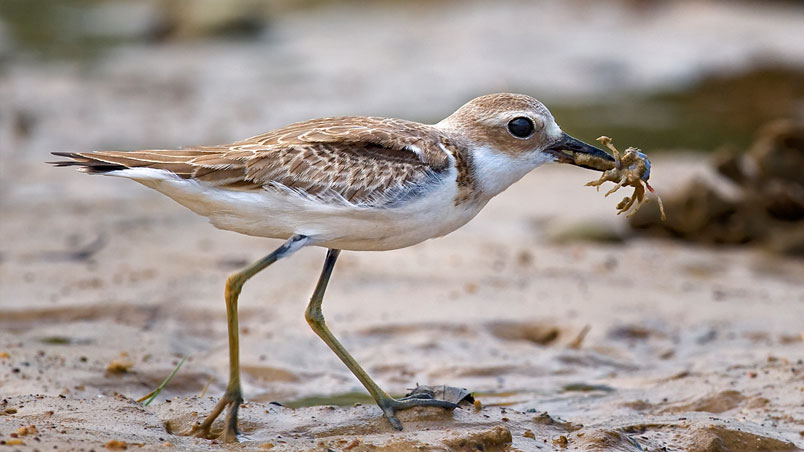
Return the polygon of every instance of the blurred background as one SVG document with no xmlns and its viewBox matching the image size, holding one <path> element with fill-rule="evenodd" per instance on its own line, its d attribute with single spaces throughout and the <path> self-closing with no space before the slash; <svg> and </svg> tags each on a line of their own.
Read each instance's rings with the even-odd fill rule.
<svg viewBox="0 0 804 452">
<path fill-rule="evenodd" d="M 548 104 L 562 128 L 588 142 L 605 133 L 622 146 L 633 145 L 651 153 L 671 151 L 717 152 L 715 167 L 754 198 L 748 206 L 717 190 L 700 197 L 701 184 L 669 204 L 694 219 L 657 225 L 655 214 L 637 218 L 636 224 L 687 238 L 726 243 L 768 242 L 768 223 L 804 218 L 800 124 L 804 113 L 804 6 L 800 2 L 636 1 L 375 2 L 214 0 L 94 1 L 88 0 L 4 0 L 0 6 L 0 181 L 21 164 L 46 159 L 48 152 L 111 148 L 171 147 L 227 142 L 311 117 L 337 115 L 395 116 L 434 123 L 471 98 L 485 93 L 506 91 L 530 94 Z M 756 161 L 737 156 L 749 150 L 764 126 L 781 118 L 797 124 L 772 133 L 777 141 L 799 137 L 791 152 L 776 149 L 762 166 L 769 174 L 750 173 Z M 792 254 L 804 253 L 804 238 L 786 237 L 771 246 Z M 775 212 L 763 221 L 745 219 L 765 210 Z M 775 165 L 793 170 L 782 176 L 765 167 Z M 774 189 L 757 189 L 772 182 Z"/>
<path fill-rule="evenodd" d="M 203 0 L 93 1 L 89 0 L 5 0 L 0 7 L 0 60 L 2 69 L 4 149 L 91 148 L 101 145 L 132 147 L 160 143 L 164 146 L 227 140 L 313 116 L 340 114 L 397 115 L 423 121 L 436 121 L 472 97 L 489 92 L 508 91 L 528 93 L 548 103 L 565 128 L 592 140 L 603 130 L 623 143 L 637 143 L 647 149 L 689 149 L 709 151 L 725 146 L 745 148 L 764 122 L 782 117 L 802 119 L 803 7 L 799 2 L 617 1 L 394 2 Z M 101 101 L 116 104 L 116 115 L 99 114 Z"/>
<path fill-rule="evenodd" d="M 734 421 L 726 428 L 799 441 L 804 412 L 801 372 L 804 303 L 804 5 L 801 1 L 511 0 L 337 2 L 326 0 L 0 0 L 0 373 L 3 396 L 19 394 L 72 395 L 78 399 L 119 392 L 133 397 L 153 389 L 185 353 L 191 356 L 165 397 L 196 395 L 211 381 L 214 396 L 225 386 L 227 355 L 222 290 L 225 277 L 277 246 L 275 242 L 218 231 L 168 199 L 129 181 L 86 176 L 46 165 L 52 151 L 159 148 L 231 142 L 301 120 L 333 115 L 378 115 L 435 123 L 475 96 L 504 91 L 529 94 L 545 102 L 565 131 L 587 142 L 608 134 L 618 147 L 639 146 L 653 160 L 652 184 L 664 199 L 669 221 L 660 223 L 653 201 L 628 221 L 614 214 L 616 201 L 582 185 L 596 174 L 557 165 L 537 169 L 490 203 L 474 222 L 445 238 L 390 253 L 344 253 L 323 307 L 335 330 L 381 384 L 398 394 L 414 382 L 454 384 L 485 392 L 484 403 L 547 411 L 591 426 L 622 416 L 689 417 L 704 411 Z M 307 328 L 302 313 L 324 255 L 321 249 L 304 249 L 289 262 L 250 281 L 241 298 L 246 399 L 307 405 L 366 401 L 360 385 Z M 108 363 L 122 359 L 133 364 L 123 374 L 105 374 Z M 83 410 L 80 427 L 102 422 L 102 411 Z M 625 441 L 621 450 L 644 450 Z"/>
</svg>

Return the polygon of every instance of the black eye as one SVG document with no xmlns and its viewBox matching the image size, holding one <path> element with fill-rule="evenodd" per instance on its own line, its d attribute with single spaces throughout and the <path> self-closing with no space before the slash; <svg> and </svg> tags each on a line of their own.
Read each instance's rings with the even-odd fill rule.
<svg viewBox="0 0 804 452">
<path fill-rule="evenodd" d="M 526 138 L 530 136 L 534 131 L 534 125 L 532 121 L 528 118 L 524 117 L 518 117 L 511 120 L 508 124 L 508 129 L 513 136 L 520 138 Z"/>
</svg>

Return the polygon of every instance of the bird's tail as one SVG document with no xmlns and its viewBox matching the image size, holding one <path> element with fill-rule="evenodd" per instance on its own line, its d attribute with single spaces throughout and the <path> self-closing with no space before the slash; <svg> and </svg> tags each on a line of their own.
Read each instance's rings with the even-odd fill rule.
<svg viewBox="0 0 804 452">
<path fill-rule="evenodd" d="M 70 159 L 71 160 L 62 160 L 46 162 L 57 167 L 77 166 L 80 171 L 90 174 L 100 174 L 107 173 L 111 171 L 121 170 L 133 167 L 120 161 L 106 157 L 104 158 L 101 154 L 91 153 L 60 152 L 52 152 L 53 155 Z"/>
</svg>

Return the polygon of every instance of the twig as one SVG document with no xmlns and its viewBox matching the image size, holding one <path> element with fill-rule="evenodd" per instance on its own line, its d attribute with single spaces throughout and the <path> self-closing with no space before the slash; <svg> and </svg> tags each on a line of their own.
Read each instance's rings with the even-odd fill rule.
<svg viewBox="0 0 804 452">
<path fill-rule="evenodd" d="M 147 406 L 151 403 L 174 377 L 189 355 L 184 355 L 180 361 L 177 365 L 162 383 L 154 390 L 137 400 L 138 403 L 142 403 L 145 400 L 144 405 Z"/>
</svg>

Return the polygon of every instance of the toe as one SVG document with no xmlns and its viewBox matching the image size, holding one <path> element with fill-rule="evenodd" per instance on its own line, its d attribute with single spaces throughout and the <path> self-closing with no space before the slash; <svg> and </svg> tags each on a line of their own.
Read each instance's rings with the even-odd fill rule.
<svg viewBox="0 0 804 452">
<path fill-rule="evenodd" d="M 458 408 L 458 405 L 454 403 L 438 399 L 420 398 L 411 397 L 413 398 L 406 398 L 395 400 L 393 405 L 397 409 L 404 409 L 418 406 L 437 407 L 448 409 L 453 409 Z"/>
<path fill-rule="evenodd" d="M 393 428 L 399 431 L 403 430 L 402 424 L 399 420 L 395 415 L 395 408 L 390 405 L 389 403 L 384 406 L 380 406 L 386 418 L 389 422 Z"/>
</svg>

